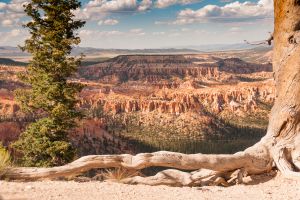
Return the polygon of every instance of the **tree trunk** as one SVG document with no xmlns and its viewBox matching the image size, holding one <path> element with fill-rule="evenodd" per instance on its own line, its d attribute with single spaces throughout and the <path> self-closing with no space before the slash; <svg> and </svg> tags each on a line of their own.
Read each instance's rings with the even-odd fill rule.
<svg viewBox="0 0 300 200">
<path fill-rule="evenodd" d="M 275 22 L 274 40 L 275 44 L 273 61 L 276 85 L 276 100 L 271 112 L 267 134 L 258 143 L 242 152 L 231 155 L 215 155 L 193 154 L 188 155 L 179 153 L 169 152 L 161 152 L 138 154 L 134 156 L 130 155 L 96 155 L 83 157 L 65 166 L 50 168 L 12 168 L 8 170 L 5 176 L 12 179 L 25 179 L 34 180 L 44 178 L 53 178 L 71 176 L 96 168 L 110 168 L 120 167 L 137 170 L 152 166 L 159 166 L 168 167 L 185 170 L 198 170 L 190 173 L 178 171 L 174 169 L 163 171 L 152 177 L 136 177 L 124 179 L 123 183 L 156 185 L 165 184 L 165 185 L 182 186 L 217 184 L 222 184 L 224 185 L 241 182 L 243 177 L 247 174 L 258 174 L 267 172 L 276 166 L 286 177 L 300 177 L 300 65 L 300 0 L 275 0 L 274 4 Z"/>
<path fill-rule="evenodd" d="M 299 163 L 300 161 L 300 97 L 300 45 L 300 0 L 275 0 L 274 5 L 275 22 L 274 35 L 274 40 L 275 44 L 274 48 L 273 67 L 276 85 L 276 100 L 271 112 L 267 134 L 263 139 L 263 142 L 266 143 L 279 170 L 286 174 L 291 174 L 291 171 L 299 171 L 300 167 Z"/>
</svg>

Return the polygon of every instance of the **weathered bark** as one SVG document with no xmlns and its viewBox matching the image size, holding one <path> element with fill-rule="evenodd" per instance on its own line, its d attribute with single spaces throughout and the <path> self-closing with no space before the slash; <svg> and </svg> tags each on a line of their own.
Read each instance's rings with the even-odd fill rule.
<svg viewBox="0 0 300 200">
<path fill-rule="evenodd" d="M 271 112 L 267 134 L 263 139 L 263 141 L 269 148 L 273 159 L 278 169 L 287 176 L 299 176 L 298 173 L 293 173 L 293 171 L 299 171 L 300 167 L 299 163 L 300 159 L 300 87 L 300 45 L 300 0 L 274 0 L 274 7 L 275 22 L 274 33 L 274 48 L 273 67 L 276 85 L 276 100 Z"/>
<path fill-rule="evenodd" d="M 83 157 L 65 166 L 50 168 L 13 168 L 9 169 L 5 176 L 12 179 L 25 179 L 34 180 L 44 178 L 53 178 L 70 176 L 82 173 L 91 169 L 100 168 L 122 167 L 137 170 L 152 166 L 159 166 L 175 168 L 185 170 L 200 170 L 191 173 L 174 170 L 175 169 L 163 171 L 152 177 L 135 177 L 122 180 L 124 183 L 139 184 L 158 185 L 163 184 L 177 186 L 185 186 L 215 184 L 232 184 L 236 179 L 239 183 L 245 174 L 258 174 L 270 171 L 274 165 L 285 175 L 292 178 L 300 177 L 300 65 L 300 0 L 275 0 L 274 5 L 275 9 L 274 52 L 274 56 L 273 61 L 276 85 L 276 100 L 271 112 L 267 134 L 260 142 L 244 151 L 231 155 L 215 155 L 193 154 L 188 155 L 179 153 L 169 152 L 161 152 L 138 154 L 134 156 L 130 155 L 96 155 Z"/>
<path fill-rule="evenodd" d="M 44 178 L 52 178 L 72 176 L 96 168 L 114 168 L 121 167 L 129 169 L 135 169 L 137 170 L 152 166 L 169 167 L 186 170 L 209 169 L 220 172 L 224 172 L 233 171 L 237 169 L 244 168 L 249 174 L 256 174 L 265 172 L 272 169 L 272 163 L 266 148 L 260 148 L 260 150 L 250 148 L 242 152 L 231 155 L 216 155 L 194 154 L 186 154 L 162 151 L 153 153 L 144 153 L 133 156 L 128 154 L 118 155 L 92 155 L 83 157 L 67 165 L 58 167 L 48 168 L 13 168 L 9 169 L 5 176 L 12 179 L 21 179 L 32 180 Z"/>
</svg>

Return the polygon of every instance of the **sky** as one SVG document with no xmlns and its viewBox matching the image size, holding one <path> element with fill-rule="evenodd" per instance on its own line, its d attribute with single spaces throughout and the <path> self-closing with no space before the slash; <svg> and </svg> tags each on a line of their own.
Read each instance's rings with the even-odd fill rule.
<svg viewBox="0 0 300 200">
<path fill-rule="evenodd" d="M 86 25 L 77 32 L 82 40 L 80 46 L 85 47 L 107 48 L 130 49 L 161 48 L 176 48 L 205 45 L 218 44 L 230 44 L 243 43 L 244 40 L 253 41 L 260 41 L 266 39 L 273 30 L 273 0 L 162 0 L 80 0 L 82 5 L 80 9 L 74 11 L 75 17 L 86 21 Z M 21 44 L 28 36 L 27 30 L 22 27 L 22 24 L 29 20 L 25 15 L 22 5 L 30 0 L 0 0 L 0 46 L 15 46 Z"/>
</svg>

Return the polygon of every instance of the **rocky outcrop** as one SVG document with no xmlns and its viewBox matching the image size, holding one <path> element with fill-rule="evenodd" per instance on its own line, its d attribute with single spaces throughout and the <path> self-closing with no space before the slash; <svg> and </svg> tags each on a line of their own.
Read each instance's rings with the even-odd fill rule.
<svg viewBox="0 0 300 200">
<path fill-rule="evenodd" d="M 216 63 L 218 67 L 219 70 L 222 71 L 229 73 L 238 74 L 246 74 L 258 72 L 272 72 L 272 64 L 270 63 L 266 64 L 262 64 L 252 63 L 246 62 L 238 58 L 226 58 L 228 59 L 223 59 L 219 61 Z"/>
<path fill-rule="evenodd" d="M 167 80 L 173 77 L 185 78 L 186 77 L 191 77 L 203 79 L 218 79 L 220 75 L 219 70 L 215 67 L 196 67 L 191 64 L 184 64 L 179 66 L 176 64 L 170 64 L 161 68 L 160 66 L 154 67 L 153 66 L 149 67 L 145 66 L 142 68 L 139 66 L 134 65 L 130 67 L 116 67 L 115 64 L 113 68 L 105 64 L 100 64 L 96 66 L 91 66 L 87 68 L 81 68 L 80 72 L 80 76 L 84 77 L 91 80 L 100 80 L 101 82 L 112 83 L 119 83 L 126 82 L 130 80 L 139 80 L 149 82 L 154 82 L 163 80 Z"/>
<path fill-rule="evenodd" d="M 251 64 L 237 59 L 229 59 L 213 58 L 214 62 L 207 62 L 205 58 L 201 57 L 174 55 L 158 55 L 148 56 L 135 55 L 131 56 L 120 56 L 104 62 L 90 66 L 81 67 L 77 75 L 69 80 L 86 84 L 85 88 L 80 94 L 80 100 L 78 106 L 86 112 L 89 119 L 79 123 L 79 127 L 72 132 L 72 137 L 77 146 L 82 147 L 80 154 L 91 153 L 96 154 L 116 152 L 119 147 L 124 152 L 129 149 L 125 144 L 115 141 L 116 136 L 108 135 L 108 123 L 121 124 L 113 117 L 128 118 L 134 116 L 135 124 L 127 127 L 143 126 L 145 132 L 157 134 L 158 126 L 162 136 L 169 132 L 168 137 L 177 131 L 178 135 L 183 134 L 189 137 L 193 135 L 202 138 L 202 133 L 224 134 L 226 127 L 224 123 L 219 121 L 218 116 L 225 118 L 230 115 L 240 116 L 249 113 L 254 115 L 261 110 L 261 103 L 271 105 L 274 100 L 274 86 L 269 72 L 251 73 L 270 70 L 268 65 Z M 24 71 L 24 67 L 0 66 L 0 120 L 0 140 L 5 141 L 6 144 L 17 138 L 25 124 L 33 119 L 20 120 L 21 112 L 13 97 L 13 89 L 27 86 L 20 83 L 16 73 Z M 125 128 L 121 126 L 117 130 Z M 214 130 L 222 130 L 218 133 Z M 104 150 L 100 146 L 106 146 Z M 106 119 L 108 113 L 110 118 Z M 87 151 L 93 149 L 92 153 Z M 13 134 L 8 136 L 8 132 Z"/>
<path fill-rule="evenodd" d="M 196 57 L 192 59 L 186 56 L 176 55 L 149 55 L 145 56 L 141 55 L 127 55 L 125 56 L 120 56 L 98 64 L 87 67 L 81 67 L 79 71 L 79 76 L 91 80 L 96 80 L 107 83 L 121 83 L 129 81 L 144 81 L 152 83 L 170 79 L 176 77 L 182 79 L 188 77 L 196 78 L 200 80 L 220 80 L 223 72 L 230 73 L 240 74 L 260 72 L 264 71 L 269 72 L 273 70 L 271 64 L 258 64 L 245 62 L 237 58 L 219 59 L 214 63 L 206 63 L 198 64 Z"/>
<path fill-rule="evenodd" d="M 167 90 L 154 92 L 148 96 L 141 95 L 139 98 L 135 98 L 129 95 L 128 96 L 116 93 L 104 94 L 100 94 L 93 96 L 89 96 L 88 99 L 82 101 L 82 106 L 91 107 L 102 105 L 105 112 L 120 113 L 142 112 L 146 113 L 154 111 L 161 113 L 179 114 L 189 112 L 200 112 L 202 113 L 208 110 L 218 113 L 227 108 L 231 109 L 233 111 L 241 110 L 247 112 L 255 111 L 259 102 L 264 102 L 270 104 L 272 104 L 274 100 L 274 88 L 272 85 L 272 81 L 268 81 L 261 85 L 254 84 L 245 86 L 240 85 L 232 87 L 225 86 L 215 89 L 210 88 L 185 91 L 179 89 L 175 90 Z"/>
<path fill-rule="evenodd" d="M 5 122 L 5 121 L 0 123 L 0 143 L 1 141 L 3 145 L 8 146 L 8 144 L 12 141 L 16 140 L 20 134 L 22 129 L 23 127 L 24 129 L 24 124 L 16 122 Z"/>
<path fill-rule="evenodd" d="M 15 101 L 11 92 L 6 89 L 0 89 L 0 114 L 1 112 L 0 118 L 12 118 L 16 116 L 16 114 L 20 109 L 16 102 Z"/>
</svg>

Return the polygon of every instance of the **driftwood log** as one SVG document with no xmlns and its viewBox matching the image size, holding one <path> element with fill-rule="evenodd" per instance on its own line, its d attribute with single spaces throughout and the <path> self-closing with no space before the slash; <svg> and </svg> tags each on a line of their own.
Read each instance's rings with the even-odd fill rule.
<svg viewBox="0 0 300 200">
<path fill-rule="evenodd" d="M 124 179 L 124 183 L 136 184 L 185 186 L 219 184 L 227 185 L 234 182 L 239 184 L 246 174 L 260 174 L 265 173 L 276 167 L 284 176 L 292 178 L 300 178 L 300 69 L 300 0 L 274 0 L 274 7 L 275 24 L 274 33 L 274 48 L 273 67 L 275 75 L 276 87 L 276 100 L 270 116 L 268 129 L 266 134 L 258 143 L 244 151 L 231 155 L 215 155 L 193 154 L 186 154 L 171 152 L 165 152 L 145 153 L 134 155 L 93 155 L 83 157 L 67 165 L 58 167 L 48 168 L 11 168 L 7 170 L 6 177 L 12 179 L 18 179 L 35 180 L 45 178 L 51 179 L 59 177 L 64 177 L 71 176 L 85 172 L 91 169 L 104 168 L 115 168 L 120 167 L 138 170 L 152 166 L 160 166 L 174 168 L 160 172 L 154 176 L 148 177 L 136 177 Z M 189 170 L 194 172 L 184 172 L 178 170 Z"/>
</svg>

